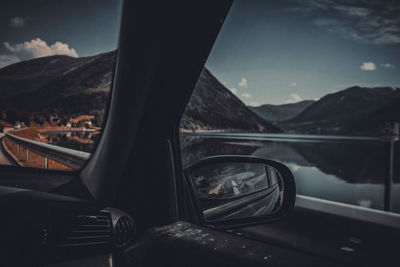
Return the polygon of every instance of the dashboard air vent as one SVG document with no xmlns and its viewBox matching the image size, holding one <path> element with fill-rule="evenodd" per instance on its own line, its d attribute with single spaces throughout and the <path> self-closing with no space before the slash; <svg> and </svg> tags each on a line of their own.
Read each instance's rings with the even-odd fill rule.
<svg viewBox="0 0 400 267">
<path fill-rule="evenodd" d="M 112 225 L 110 215 L 106 212 L 95 213 L 79 214 L 72 216 L 68 223 L 63 224 L 65 225 L 69 225 L 69 227 L 63 229 L 59 244 L 60 247 L 71 247 L 94 246 L 100 246 L 112 243 L 111 242 L 112 236 Z"/>
<path fill-rule="evenodd" d="M 115 238 L 115 242 L 118 247 L 122 247 L 127 245 L 134 235 L 136 229 L 134 221 L 130 218 L 126 216 L 121 216 L 118 220 L 115 226 L 114 230 Z"/>
</svg>

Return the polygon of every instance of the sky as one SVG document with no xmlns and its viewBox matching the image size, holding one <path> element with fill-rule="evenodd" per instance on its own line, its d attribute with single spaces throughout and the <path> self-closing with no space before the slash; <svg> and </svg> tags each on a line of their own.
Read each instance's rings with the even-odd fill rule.
<svg viewBox="0 0 400 267">
<path fill-rule="evenodd" d="M 117 48 L 122 8 L 122 0 L 40 0 L 3 0 L 0 9 L 0 68 L 21 61 L 39 57 L 55 55 L 66 55 L 74 57 L 84 57 L 110 51 Z"/>
<path fill-rule="evenodd" d="M 316 100 L 327 94 L 336 92 L 355 85 L 367 87 L 376 87 L 387 86 L 400 87 L 400 1 L 354 0 L 236 0 L 231 9 L 207 61 L 206 66 L 222 83 L 248 105 L 257 106 L 263 104 L 277 104 L 292 103 L 308 99 Z"/>
</svg>

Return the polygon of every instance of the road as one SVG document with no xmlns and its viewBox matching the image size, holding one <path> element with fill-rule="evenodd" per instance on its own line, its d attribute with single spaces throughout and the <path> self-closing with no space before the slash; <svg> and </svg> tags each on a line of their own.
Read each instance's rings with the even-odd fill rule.
<svg viewBox="0 0 400 267">
<path fill-rule="evenodd" d="M 14 163 L 10 161 L 8 157 L 1 144 L 0 145 L 0 165 L 14 165 Z M 4 136 L 5 134 L 4 133 L 0 133 L 0 141 Z"/>
</svg>

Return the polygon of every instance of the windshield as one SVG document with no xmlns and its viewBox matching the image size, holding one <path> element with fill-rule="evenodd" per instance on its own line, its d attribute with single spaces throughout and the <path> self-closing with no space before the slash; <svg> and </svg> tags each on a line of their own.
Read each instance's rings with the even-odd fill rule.
<svg viewBox="0 0 400 267">
<path fill-rule="evenodd" d="M 400 213 L 399 123 L 400 119 L 400 1 L 298 1 L 294 0 L 274 1 L 252 1 L 236 0 L 233 4 L 216 41 L 188 104 L 180 124 L 183 166 L 214 155 L 249 155 L 278 161 L 288 166 L 295 176 L 298 195 L 344 203 L 360 207 Z"/>
<path fill-rule="evenodd" d="M 0 164 L 24 167 L 64 170 L 79 170 L 94 150 L 99 139 L 106 116 L 105 112 L 110 99 L 110 92 L 114 73 L 122 4 L 122 0 L 112 1 L 90 1 L 86 0 L 74 1 L 67 0 L 44 1 L 3 1 L 0 13 L 1 20 L 0 25 L 0 135 L 1 141 Z"/>
</svg>

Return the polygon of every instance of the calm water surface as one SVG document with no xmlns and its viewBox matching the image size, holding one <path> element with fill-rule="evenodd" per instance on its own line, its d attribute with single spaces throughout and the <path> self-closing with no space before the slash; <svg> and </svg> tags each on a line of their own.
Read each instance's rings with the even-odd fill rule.
<svg viewBox="0 0 400 267">
<path fill-rule="evenodd" d="M 94 131 L 87 132 L 89 131 L 48 131 L 50 132 L 41 133 L 41 135 L 45 137 L 49 143 L 55 145 L 72 149 L 91 153 L 94 149 L 100 135 L 99 131 L 94 132 Z"/>
<path fill-rule="evenodd" d="M 380 210 L 384 210 L 384 180 L 389 170 L 389 154 L 390 142 L 380 140 L 376 138 L 360 138 L 325 136 L 268 135 L 252 134 L 218 134 L 209 136 L 205 134 L 198 135 L 190 134 L 181 135 L 182 155 L 184 165 L 189 164 L 208 156 L 229 154 L 234 155 L 250 155 L 280 161 L 289 167 L 295 176 L 298 194 L 304 195 L 366 207 Z M 392 211 L 400 213 L 400 198 L 399 159 L 400 146 L 396 141 L 395 148 L 394 182 L 392 189 Z"/>
</svg>

